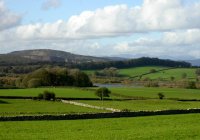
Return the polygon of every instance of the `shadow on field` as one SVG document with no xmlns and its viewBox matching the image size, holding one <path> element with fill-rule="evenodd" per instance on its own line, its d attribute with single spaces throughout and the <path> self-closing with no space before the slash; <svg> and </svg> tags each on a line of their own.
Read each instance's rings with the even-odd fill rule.
<svg viewBox="0 0 200 140">
<path fill-rule="evenodd" d="M 10 104 L 8 102 L 1 100 L 0 99 L 0 104 Z"/>
</svg>

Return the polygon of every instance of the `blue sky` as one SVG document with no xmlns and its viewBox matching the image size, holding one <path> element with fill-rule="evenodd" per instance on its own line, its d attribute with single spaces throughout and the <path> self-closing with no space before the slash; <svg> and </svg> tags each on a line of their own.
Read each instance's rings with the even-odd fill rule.
<svg viewBox="0 0 200 140">
<path fill-rule="evenodd" d="M 200 4 L 200 0 L 97 0 L 24 0 L 0 0 L 0 20 L 4 21 L 0 23 L 0 53 L 5 53 L 17 50 L 34 49 L 56 49 L 84 55 L 107 56 L 138 57 L 144 56 L 177 59 L 195 59 L 200 58 Z"/>
<path fill-rule="evenodd" d="M 52 22 L 61 19 L 63 19 L 67 20 L 69 18 L 73 15 L 75 15 L 79 14 L 83 11 L 89 10 L 91 11 L 111 5 L 126 4 L 130 6 L 136 5 L 140 5 L 142 4 L 142 0 L 62 0 L 59 8 L 52 8 L 48 10 L 43 10 L 42 8 L 42 4 L 43 4 L 45 0 L 5 0 L 6 6 L 16 12 L 20 13 L 24 15 L 22 22 L 24 24 L 35 22 Z"/>
</svg>

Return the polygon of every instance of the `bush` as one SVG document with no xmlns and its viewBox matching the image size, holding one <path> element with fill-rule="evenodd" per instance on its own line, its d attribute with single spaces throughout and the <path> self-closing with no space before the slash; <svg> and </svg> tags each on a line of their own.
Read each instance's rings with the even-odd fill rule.
<svg viewBox="0 0 200 140">
<path fill-rule="evenodd" d="M 196 88 L 196 83 L 193 81 L 188 81 L 187 86 L 186 88 L 191 89 L 196 89 L 197 87 Z"/>
<path fill-rule="evenodd" d="M 108 88 L 104 87 L 100 87 L 102 88 L 97 89 L 95 93 L 96 96 L 97 94 L 98 98 L 99 96 L 102 101 L 104 97 L 111 97 L 109 95 L 111 92 Z"/>
<path fill-rule="evenodd" d="M 38 94 L 38 97 L 37 98 L 41 100 L 43 99 L 43 94 L 42 93 Z"/>
<path fill-rule="evenodd" d="M 43 94 L 43 99 L 46 100 L 53 100 L 54 102 L 55 98 L 55 93 L 53 92 L 48 91 L 44 91 Z"/>
<path fill-rule="evenodd" d="M 151 70 L 148 72 L 153 73 L 158 72 L 154 69 L 149 69 Z"/>
<path fill-rule="evenodd" d="M 162 99 L 166 96 L 164 94 L 160 92 L 161 93 L 158 93 L 159 100 L 160 99 Z"/>
<path fill-rule="evenodd" d="M 53 100 L 54 101 L 56 97 L 55 98 L 55 93 L 53 92 L 48 91 L 44 91 L 42 95 L 42 93 L 38 94 L 37 99 L 42 100 L 42 99 L 45 100 Z"/>
</svg>

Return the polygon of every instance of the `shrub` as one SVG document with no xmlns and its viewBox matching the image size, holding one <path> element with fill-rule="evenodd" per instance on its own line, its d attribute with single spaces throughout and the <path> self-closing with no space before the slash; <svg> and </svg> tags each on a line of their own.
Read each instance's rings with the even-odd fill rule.
<svg viewBox="0 0 200 140">
<path fill-rule="evenodd" d="M 104 87 L 100 87 L 102 88 L 97 89 L 95 93 L 96 96 L 97 94 L 98 98 L 99 96 L 102 101 L 104 97 L 111 97 L 109 95 L 111 92 L 108 88 Z"/>
<path fill-rule="evenodd" d="M 42 98 L 43 100 L 43 94 L 41 93 L 37 95 L 39 96 L 37 98 L 41 100 Z"/>
<path fill-rule="evenodd" d="M 162 99 L 166 96 L 164 94 L 160 92 L 161 93 L 158 93 L 159 100 L 160 99 Z"/>
<path fill-rule="evenodd" d="M 53 92 L 48 91 L 44 91 L 43 94 L 43 99 L 46 100 L 53 100 L 54 102 L 55 98 L 55 93 Z"/>
<path fill-rule="evenodd" d="M 197 87 L 196 88 L 196 83 L 193 81 L 188 81 L 187 86 L 186 88 L 191 89 L 196 89 Z"/>
<path fill-rule="evenodd" d="M 55 98 L 55 93 L 53 92 L 48 91 L 44 91 L 43 93 L 38 94 L 37 99 L 42 100 L 42 99 L 45 100 L 53 100 L 54 101 L 56 97 Z"/>
<path fill-rule="evenodd" d="M 182 73 L 181 78 L 182 76 L 182 80 L 183 79 L 187 78 L 187 74 L 186 73 Z"/>
<path fill-rule="evenodd" d="M 148 72 L 153 73 L 158 72 L 154 69 L 149 69 L 151 70 Z"/>
</svg>

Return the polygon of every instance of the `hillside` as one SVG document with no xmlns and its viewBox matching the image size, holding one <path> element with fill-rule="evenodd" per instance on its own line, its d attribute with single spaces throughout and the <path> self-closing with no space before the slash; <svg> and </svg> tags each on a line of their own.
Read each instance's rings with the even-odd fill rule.
<svg viewBox="0 0 200 140">
<path fill-rule="evenodd" d="M 11 65 L 35 63 L 55 63 L 53 62 L 62 63 L 69 63 L 76 64 L 90 62 L 103 62 L 111 60 L 112 59 L 107 58 L 103 58 L 97 57 L 88 56 L 78 55 L 67 52 L 54 50 L 46 49 L 39 49 L 35 50 L 31 50 L 17 51 L 6 54 L 1 54 L 0 57 L 0 65 Z"/>
<path fill-rule="evenodd" d="M 24 68 L 26 66 L 42 66 L 46 65 L 57 66 L 62 66 L 72 68 L 78 68 L 84 70 L 98 69 L 102 69 L 110 67 L 123 68 L 127 68 L 143 66 L 154 66 L 175 67 L 188 67 L 192 66 L 190 64 L 183 61 L 176 61 L 165 59 L 153 58 L 145 57 L 127 60 L 127 59 L 108 57 L 100 57 L 86 56 L 74 54 L 67 52 L 54 50 L 44 49 L 39 49 L 35 50 L 31 50 L 17 51 L 6 54 L 1 54 L 0 57 L 0 66 L 5 66 L 9 67 L 10 70 L 10 66 L 19 66 Z M 20 68 L 15 68 L 18 69 Z"/>
</svg>

